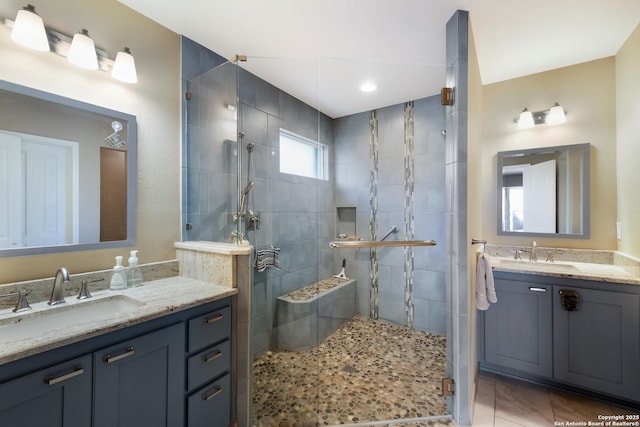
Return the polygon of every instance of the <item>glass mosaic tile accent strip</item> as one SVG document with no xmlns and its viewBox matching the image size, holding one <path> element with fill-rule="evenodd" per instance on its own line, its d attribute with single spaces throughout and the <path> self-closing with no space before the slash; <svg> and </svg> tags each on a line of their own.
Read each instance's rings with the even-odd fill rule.
<svg viewBox="0 0 640 427">
<path fill-rule="evenodd" d="M 372 110 L 370 117 L 370 126 L 371 128 L 370 141 L 370 232 L 371 240 L 377 240 L 377 223 L 378 201 L 377 188 L 378 190 L 378 123 L 376 110 Z M 370 282 L 371 286 L 370 291 L 370 317 L 374 319 L 378 319 L 378 261 L 376 248 L 370 248 Z"/>
<path fill-rule="evenodd" d="M 406 102 L 404 108 L 404 214 L 405 236 L 406 241 L 415 239 L 414 210 L 414 185 L 415 181 L 414 170 L 414 161 L 415 157 L 414 148 L 414 102 Z M 414 274 L 414 256 L 412 247 L 404 247 L 404 254 L 405 299 L 405 322 L 408 327 L 414 328 L 414 301 L 413 296 Z"/>
</svg>

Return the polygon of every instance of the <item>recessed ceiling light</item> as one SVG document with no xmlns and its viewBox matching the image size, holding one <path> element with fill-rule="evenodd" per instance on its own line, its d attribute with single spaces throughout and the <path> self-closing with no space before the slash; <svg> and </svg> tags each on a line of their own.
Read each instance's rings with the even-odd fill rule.
<svg viewBox="0 0 640 427">
<path fill-rule="evenodd" d="M 372 92 L 376 90 L 377 90 L 377 84 L 371 81 L 369 81 L 364 83 L 360 86 L 360 90 L 363 92 Z"/>
</svg>

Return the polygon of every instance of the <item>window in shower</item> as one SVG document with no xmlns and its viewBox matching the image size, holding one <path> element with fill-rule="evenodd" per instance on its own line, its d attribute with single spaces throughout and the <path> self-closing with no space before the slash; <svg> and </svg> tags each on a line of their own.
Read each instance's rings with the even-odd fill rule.
<svg viewBox="0 0 640 427">
<path fill-rule="evenodd" d="M 289 131 L 281 128 L 279 140 L 280 152 L 280 172 L 290 174 L 324 180 L 328 180 L 328 150 L 327 146 Z"/>
</svg>

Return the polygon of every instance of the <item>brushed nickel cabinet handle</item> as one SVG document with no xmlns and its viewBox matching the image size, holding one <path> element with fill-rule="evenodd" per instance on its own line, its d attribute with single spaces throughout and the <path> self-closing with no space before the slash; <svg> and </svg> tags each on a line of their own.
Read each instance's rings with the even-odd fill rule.
<svg viewBox="0 0 640 427">
<path fill-rule="evenodd" d="M 81 366 L 77 366 L 74 370 L 65 374 L 58 376 L 48 376 L 44 378 L 44 382 L 49 385 L 54 385 L 64 381 L 75 377 L 83 374 L 85 369 Z"/>
<path fill-rule="evenodd" d="M 123 359 L 133 355 L 134 353 L 134 347 L 131 346 L 126 349 L 123 353 L 116 355 L 114 355 L 108 354 L 103 357 L 103 361 L 109 364 Z"/>
<path fill-rule="evenodd" d="M 545 288 L 537 287 L 529 287 L 529 290 L 535 292 L 546 292 L 547 290 Z"/>
<path fill-rule="evenodd" d="M 210 362 L 222 356 L 222 352 L 219 350 L 218 350 L 213 353 L 208 354 L 203 356 L 202 360 L 206 363 Z"/>
<path fill-rule="evenodd" d="M 216 388 L 210 393 L 205 393 L 202 395 L 202 399 L 206 401 L 210 400 L 218 395 L 222 392 L 222 388 L 220 386 L 216 386 Z"/>
<path fill-rule="evenodd" d="M 218 314 L 216 315 L 211 317 L 207 317 L 203 318 L 203 322 L 208 324 L 211 323 L 219 321 L 223 319 L 223 315 L 222 314 Z"/>
</svg>

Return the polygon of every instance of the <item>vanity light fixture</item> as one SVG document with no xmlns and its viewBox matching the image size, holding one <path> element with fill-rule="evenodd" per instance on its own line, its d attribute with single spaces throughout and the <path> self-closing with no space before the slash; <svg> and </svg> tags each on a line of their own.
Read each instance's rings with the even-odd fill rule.
<svg viewBox="0 0 640 427">
<path fill-rule="evenodd" d="M 42 18 L 36 14 L 34 5 L 29 4 L 22 9 L 18 11 L 11 34 L 11 39 L 20 44 L 31 49 L 39 51 L 50 51 L 50 48 Z"/>
<path fill-rule="evenodd" d="M 96 70 L 99 68 L 94 41 L 89 37 L 88 30 L 84 29 L 74 35 L 69 50 L 67 58 L 69 62 L 82 68 Z"/>
<path fill-rule="evenodd" d="M 66 58 L 72 63 L 83 68 L 95 70 L 110 71 L 113 77 L 121 81 L 129 83 L 137 83 L 137 74 L 134 59 L 129 48 L 124 47 L 123 51 L 117 53 L 115 61 L 109 58 L 108 52 L 96 47 L 87 30 L 84 29 L 72 37 L 45 27 L 42 18 L 36 14 L 34 5 L 29 4 L 22 9 L 18 11 L 15 21 L 4 17 L 4 25 L 11 29 L 11 39 L 24 46 L 39 51 L 51 51 Z"/>
<path fill-rule="evenodd" d="M 553 107 L 548 110 L 533 112 L 530 111 L 526 108 L 521 112 L 517 122 L 518 129 L 528 129 L 540 124 L 556 125 L 566 123 L 566 117 L 563 107 L 556 102 Z"/>
<path fill-rule="evenodd" d="M 116 79 L 128 83 L 137 83 L 137 76 L 134 58 L 131 54 L 130 48 L 125 47 L 122 51 L 118 52 L 112 70 L 112 76 Z"/>
</svg>

